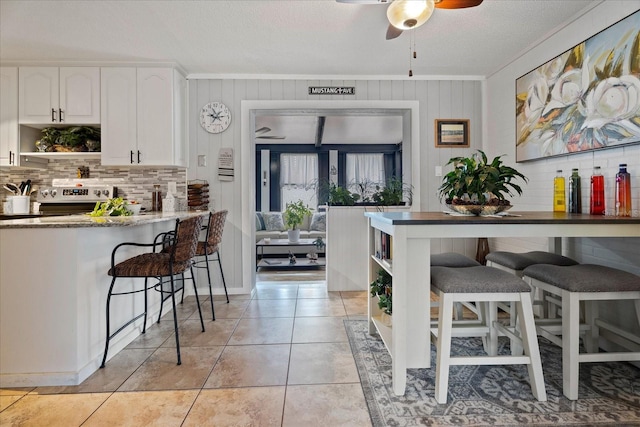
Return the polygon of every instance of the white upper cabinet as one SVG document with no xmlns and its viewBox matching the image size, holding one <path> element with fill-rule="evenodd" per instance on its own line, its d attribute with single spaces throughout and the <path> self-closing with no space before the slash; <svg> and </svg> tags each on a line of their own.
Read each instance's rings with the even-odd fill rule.
<svg viewBox="0 0 640 427">
<path fill-rule="evenodd" d="M 136 68 L 127 68 L 102 68 L 101 74 L 101 164 L 106 165 L 126 165 L 137 164 L 137 158 L 133 158 L 137 153 L 137 132 L 136 89 L 137 85 Z"/>
<path fill-rule="evenodd" d="M 19 150 L 18 127 L 18 67 L 0 67 L 0 162 L 0 166 L 19 166 Z"/>
<path fill-rule="evenodd" d="M 172 68 L 103 68 L 101 77 L 102 105 L 101 123 L 102 133 L 102 165 L 174 166 L 186 166 L 186 128 L 185 124 L 186 88 L 186 79 Z"/>
<path fill-rule="evenodd" d="M 20 67 L 19 72 L 19 123 L 24 124 L 59 124 L 63 125 L 86 124 L 100 124 L 100 67 Z"/>
</svg>

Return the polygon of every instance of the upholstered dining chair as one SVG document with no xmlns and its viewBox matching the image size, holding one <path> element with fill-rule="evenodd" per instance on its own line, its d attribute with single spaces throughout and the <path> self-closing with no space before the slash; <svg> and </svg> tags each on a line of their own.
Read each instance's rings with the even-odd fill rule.
<svg viewBox="0 0 640 427">
<path fill-rule="evenodd" d="M 174 327 L 177 355 L 177 364 L 181 365 L 181 359 L 175 298 L 175 292 L 184 289 L 184 272 L 190 269 L 203 333 L 204 326 L 193 269 L 193 259 L 195 255 L 202 223 L 202 216 L 196 216 L 181 221 L 176 219 L 175 230 L 157 235 L 153 243 L 124 242 L 118 245 L 113 249 L 111 257 L 111 267 L 108 272 L 112 279 L 107 296 L 106 311 L 106 337 L 104 354 L 101 367 L 105 367 L 110 341 L 127 326 L 139 319 L 144 318 L 142 334 L 146 332 L 148 302 L 147 291 L 151 288 L 161 293 L 161 303 L 171 297 L 173 312 Z M 110 316 L 111 300 L 113 296 L 121 296 L 134 294 L 144 292 L 144 311 L 122 325 L 115 332 L 111 333 Z M 144 287 L 125 291 L 113 292 L 118 278 L 144 278 Z M 117 253 L 120 249 L 131 246 L 152 248 L 154 252 L 144 253 L 116 263 Z M 176 287 L 177 275 L 182 276 L 182 286 Z M 154 279 L 153 283 L 149 284 L 149 279 Z M 159 314 L 162 315 L 162 303 Z"/>
<path fill-rule="evenodd" d="M 227 303 L 229 303 L 229 298 L 222 266 L 221 257 L 219 251 L 228 210 L 220 210 L 222 211 L 210 212 L 209 217 L 208 225 L 206 225 L 206 236 L 204 241 L 199 241 L 197 247 L 194 266 L 196 268 L 206 268 L 210 295 L 212 314 L 213 321 L 215 319 L 211 275 L 209 261 L 217 261 L 219 268 Z"/>
</svg>

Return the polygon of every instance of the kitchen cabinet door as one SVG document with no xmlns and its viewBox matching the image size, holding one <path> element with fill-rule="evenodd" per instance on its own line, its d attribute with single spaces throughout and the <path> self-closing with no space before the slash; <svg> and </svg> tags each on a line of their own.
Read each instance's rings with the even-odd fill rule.
<svg viewBox="0 0 640 427">
<path fill-rule="evenodd" d="M 126 165 L 137 164 L 137 123 L 136 96 L 137 79 L 136 68 L 128 67 L 126 68 L 102 68 L 101 74 L 101 164 L 106 165 Z"/>
<path fill-rule="evenodd" d="M 0 162 L 0 166 L 19 166 L 19 157 L 18 153 L 19 149 L 18 128 L 18 67 L 0 67 Z"/>
<path fill-rule="evenodd" d="M 181 74 L 174 70 L 174 101 L 173 105 L 174 111 L 174 138 L 173 142 L 174 148 L 174 165 L 188 167 L 188 161 L 187 118 L 187 81 Z"/>
<path fill-rule="evenodd" d="M 140 153 L 140 164 L 151 165 L 178 165 L 174 157 L 174 132 L 177 120 L 175 113 L 174 70 L 170 68 L 138 68 L 137 84 L 138 149 Z"/>
<path fill-rule="evenodd" d="M 20 67 L 19 72 L 19 123 L 24 124 L 100 124 L 100 69 L 96 67 Z"/>
<path fill-rule="evenodd" d="M 19 122 L 26 124 L 36 124 L 59 123 L 59 69 L 56 67 L 20 67 L 19 72 Z"/>
<path fill-rule="evenodd" d="M 59 90 L 60 88 L 59 107 L 60 112 L 59 122 L 67 124 L 100 124 L 100 68 L 96 67 L 64 67 L 59 69 Z"/>
</svg>

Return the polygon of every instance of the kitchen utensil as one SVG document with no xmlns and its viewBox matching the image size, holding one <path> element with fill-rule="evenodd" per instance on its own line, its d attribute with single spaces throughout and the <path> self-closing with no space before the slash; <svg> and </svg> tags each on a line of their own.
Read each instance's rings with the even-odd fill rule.
<svg viewBox="0 0 640 427">
<path fill-rule="evenodd" d="M 19 187 L 16 184 L 12 183 L 7 183 L 6 186 L 9 187 L 10 191 L 13 191 L 15 195 L 21 195 Z"/>
<path fill-rule="evenodd" d="M 5 184 L 7 185 L 3 185 L 3 188 L 7 190 L 13 194 L 16 195 L 16 191 L 14 190 L 15 189 L 9 186 L 11 184 Z"/>
<path fill-rule="evenodd" d="M 31 181 L 29 178 L 26 182 L 22 192 L 22 195 L 29 195 L 30 193 L 31 185 Z"/>
</svg>

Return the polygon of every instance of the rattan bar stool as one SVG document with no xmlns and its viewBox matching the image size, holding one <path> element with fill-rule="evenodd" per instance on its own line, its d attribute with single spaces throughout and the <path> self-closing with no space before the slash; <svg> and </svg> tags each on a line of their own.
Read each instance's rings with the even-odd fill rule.
<svg viewBox="0 0 640 427">
<path fill-rule="evenodd" d="M 535 398 L 540 401 L 547 401 L 546 392 L 531 302 L 531 289 L 523 280 L 499 269 L 483 266 L 461 268 L 431 267 L 431 288 L 438 294 L 440 307 L 437 328 L 431 328 L 431 335 L 437 347 L 435 396 L 437 403 L 447 403 L 448 381 L 450 366 L 457 365 L 498 365 L 527 364 L 532 392 Z M 486 356 L 451 356 L 451 341 L 453 336 L 486 336 Z M 483 312 L 479 325 L 462 324 L 453 321 L 453 309 L 456 302 L 476 302 Z M 497 303 L 501 301 L 508 301 L 515 306 L 521 321 L 514 327 L 507 327 L 497 321 Z M 506 335 L 513 341 L 520 341 L 525 355 L 497 355 L 497 335 Z"/>
<path fill-rule="evenodd" d="M 177 364 L 181 365 L 181 360 L 175 297 L 175 293 L 184 289 L 184 272 L 190 269 L 200 318 L 202 330 L 204 333 L 204 324 L 200 307 L 195 279 L 192 268 L 202 222 L 202 216 L 195 216 L 182 221 L 176 220 L 175 230 L 158 235 L 153 243 L 124 242 L 118 245 L 113 249 L 111 257 L 111 267 L 108 272 L 112 279 L 107 296 L 106 309 L 106 334 L 104 355 L 102 360 L 101 367 L 105 367 L 110 341 L 126 327 L 140 318 L 144 318 L 142 334 L 146 332 L 148 301 L 147 291 L 152 288 L 161 293 L 161 302 L 171 298 L 173 311 L 174 328 L 177 352 Z M 110 313 L 112 296 L 132 295 L 140 292 L 144 292 L 144 310 L 116 330 L 111 334 Z M 154 252 L 141 254 L 117 263 L 116 258 L 118 250 L 128 246 L 144 247 L 153 248 Z M 144 278 L 144 287 L 127 291 L 113 292 L 118 278 Z M 176 278 L 179 274 L 182 278 L 182 287 L 176 287 Z M 153 283 L 149 284 L 149 279 L 153 279 Z M 162 315 L 162 303 L 159 314 Z"/>
<path fill-rule="evenodd" d="M 570 400 L 578 399 L 579 364 L 587 362 L 622 361 L 640 361 L 640 337 L 607 322 L 599 317 L 598 301 L 609 300 L 633 300 L 637 324 L 632 326 L 636 328 L 640 325 L 640 276 L 617 269 L 599 265 L 583 264 L 568 266 L 560 266 L 544 264 L 537 264 L 524 269 L 524 280 L 535 288 L 539 288 L 560 298 L 562 306 L 561 329 L 550 325 L 537 323 L 538 334 L 548 339 L 562 348 L 563 394 Z M 630 351 L 599 352 L 600 329 L 607 331 L 607 339 Z M 587 353 L 580 353 L 580 345 L 581 330 L 587 332 L 582 335 Z M 580 319 L 580 302 L 584 302 L 584 325 Z"/>
<path fill-rule="evenodd" d="M 227 303 L 229 303 L 229 298 L 221 260 L 220 251 L 219 251 L 228 210 L 220 210 L 222 211 L 210 212 L 206 227 L 206 236 L 204 241 L 199 241 L 196 250 L 194 268 L 205 268 L 207 273 L 212 313 L 212 319 L 215 320 L 215 316 L 212 287 L 211 275 L 209 261 L 216 261 L 218 264 Z"/>
</svg>

